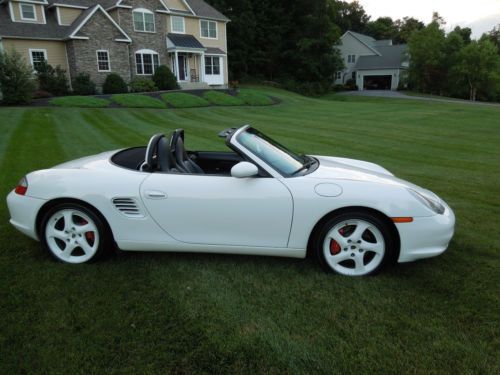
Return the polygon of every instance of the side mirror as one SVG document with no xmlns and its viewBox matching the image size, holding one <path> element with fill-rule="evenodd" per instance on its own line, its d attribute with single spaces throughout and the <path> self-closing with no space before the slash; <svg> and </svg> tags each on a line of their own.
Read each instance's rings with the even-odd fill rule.
<svg viewBox="0 0 500 375">
<path fill-rule="evenodd" d="M 234 177 L 239 178 L 245 178 L 252 177 L 258 175 L 259 172 L 257 166 L 251 163 L 247 162 L 241 162 L 232 167 L 231 171 L 231 175 Z"/>
</svg>

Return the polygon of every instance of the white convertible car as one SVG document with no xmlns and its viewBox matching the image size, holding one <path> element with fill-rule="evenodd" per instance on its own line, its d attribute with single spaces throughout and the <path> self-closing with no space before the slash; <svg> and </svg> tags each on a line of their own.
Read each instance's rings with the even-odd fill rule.
<svg viewBox="0 0 500 375">
<path fill-rule="evenodd" d="M 353 276 L 374 274 L 391 261 L 407 262 L 439 255 L 445 251 L 453 235 L 455 218 L 449 206 L 433 193 L 396 177 L 385 169 L 373 163 L 336 157 L 297 155 L 250 126 L 244 126 L 238 129 L 226 129 L 221 134 L 231 152 L 185 151 L 183 129 L 175 130 L 168 138 L 163 135 L 154 135 L 147 146 L 102 153 L 27 174 L 7 197 L 12 226 L 41 243 L 58 260 L 69 263 L 82 263 L 95 260 L 115 246 L 124 251 L 160 251 L 247 254 L 303 258 L 309 250 L 326 270 Z"/>
</svg>

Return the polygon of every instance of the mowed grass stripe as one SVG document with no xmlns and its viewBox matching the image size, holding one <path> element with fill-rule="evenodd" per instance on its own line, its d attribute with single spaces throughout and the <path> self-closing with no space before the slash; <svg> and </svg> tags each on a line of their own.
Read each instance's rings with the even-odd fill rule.
<svg viewBox="0 0 500 375">
<path fill-rule="evenodd" d="M 496 337 L 498 293 L 499 203 L 494 199 L 498 178 L 492 171 L 498 158 L 497 109 L 452 104 L 380 100 L 332 101 L 308 98 L 267 87 L 264 91 L 283 100 L 280 105 L 268 107 L 212 108 L 180 110 L 142 110 L 110 109 L 86 110 L 50 109 L 55 126 L 54 143 L 60 147 L 66 137 L 75 137 L 61 148 L 67 158 L 130 145 L 143 145 L 153 133 L 185 127 L 188 149 L 226 149 L 216 134 L 224 128 L 249 122 L 293 149 L 309 153 L 352 157 L 380 163 L 398 175 L 436 191 L 452 205 L 457 216 L 457 232 L 448 252 L 438 258 L 392 268 L 375 278 L 353 279 L 323 274 L 313 260 L 198 254 L 124 254 L 90 266 L 72 267 L 53 263 L 37 244 L 4 225 L 0 230 L 0 282 L 7 287 L 0 290 L 0 333 L 0 352 L 4 373 L 92 373 L 321 373 L 498 373 L 498 362 L 494 344 Z M 41 163 L 26 158 L 17 169 L 33 169 Z M 97 140 L 95 146 L 87 139 L 77 142 L 81 130 Z M 0 127 L 5 125 L 4 110 L 0 108 Z M 50 143 L 43 152 L 52 153 Z"/>
</svg>

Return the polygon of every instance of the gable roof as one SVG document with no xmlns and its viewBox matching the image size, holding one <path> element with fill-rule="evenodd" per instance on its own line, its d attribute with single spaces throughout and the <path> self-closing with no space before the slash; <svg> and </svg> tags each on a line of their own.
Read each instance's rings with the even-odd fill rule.
<svg viewBox="0 0 500 375">
<path fill-rule="evenodd" d="M 0 5 L 0 37 L 5 37 L 29 39 L 61 40 L 67 36 L 70 28 L 69 26 L 63 26 L 59 25 L 54 14 L 50 12 L 47 12 L 46 17 L 46 24 L 16 22 L 12 22 L 9 13 L 8 8 Z"/>
<path fill-rule="evenodd" d="M 361 56 L 359 57 L 355 66 L 355 69 L 361 70 L 374 69 L 384 69 L 401 68 L 406 58 L 407 45 L 403 44 L 402 45 L 378 46 L 377 48 L 380 53 L 379 57 L 375 55 L 369 56 Z"/>
<path fill-rule="evenodd" d="M 344 36 L 349 34 L 361 43 L 378 55 L 381 54 L 374 48 L 373 44 L 377 41 L 373 38 L 369 36 L 351 31 L 347 31 L 342 37 L 343 38 Z"/>
<path fill-rule="evenodd" d="M 93 0 L 94 5 L 91 8 L 85 9 L 70 26 L 65 26 L 59 25 L 54 12 L 47 12 L 46 17 L 46 24 L 14 22 L 11 21 L 8 11 L 0 6 L 0 37 L 4 37 L 28 39 L 57 40 L 77 39 L 82 38 L 75 35 L 84 26 L 97 11 L 101 11 L 105 16 L 115 27 L 123 35 L 123 39 L 116 39 L 116 41 L 123 42 L 131 42 L 130 38 L 125 32 L 104 9 L 100 4 L 95 5 Z M 56 5 L 58 0 L 49 0 Z M 68 2 L 71 0 L 62 0 Z"/>
<path fill-rule="evenodd" d="M 70 33 L 68 37 L 74 39 L 80 38 L 76 35 L 81 29 L 92 17 L 99 10 L 115 27 L 124 37 L 123 39 L 115 39 L 116 41 L 125 42 L 132 42 L 131 38 L 124 31 L 105 10 L 102 6 L 98 4 L 91 8 L 89 8 L 81 13 L 79 17 L 74 21 L 70 28 Z"/>
<path fill-rule="evenodd" d="M 231 20 L 208 4 L 202 0 L 184 0 L 192 10 L 195 14 L 195 15 L 199 17 L 206 18 L 228 22 Z"/>
</svg>

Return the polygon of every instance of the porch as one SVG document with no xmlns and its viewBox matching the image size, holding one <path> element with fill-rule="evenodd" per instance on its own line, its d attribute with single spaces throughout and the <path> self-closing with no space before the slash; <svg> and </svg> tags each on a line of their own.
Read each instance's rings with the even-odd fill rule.
<svg viewBox="0 0 500 375">
<path fill-rule="evenodd" d="M 219 49 L 204 47 L 193 35 L 177 34 L 168 34 L 167 39 L 167 52 L 171 68 L 179 84 L 182 88 L 197 89 L 203 89 L 212 86 L 225 86 L 224 71 L 224 59 L 225 53 Z"/>
</svg>

